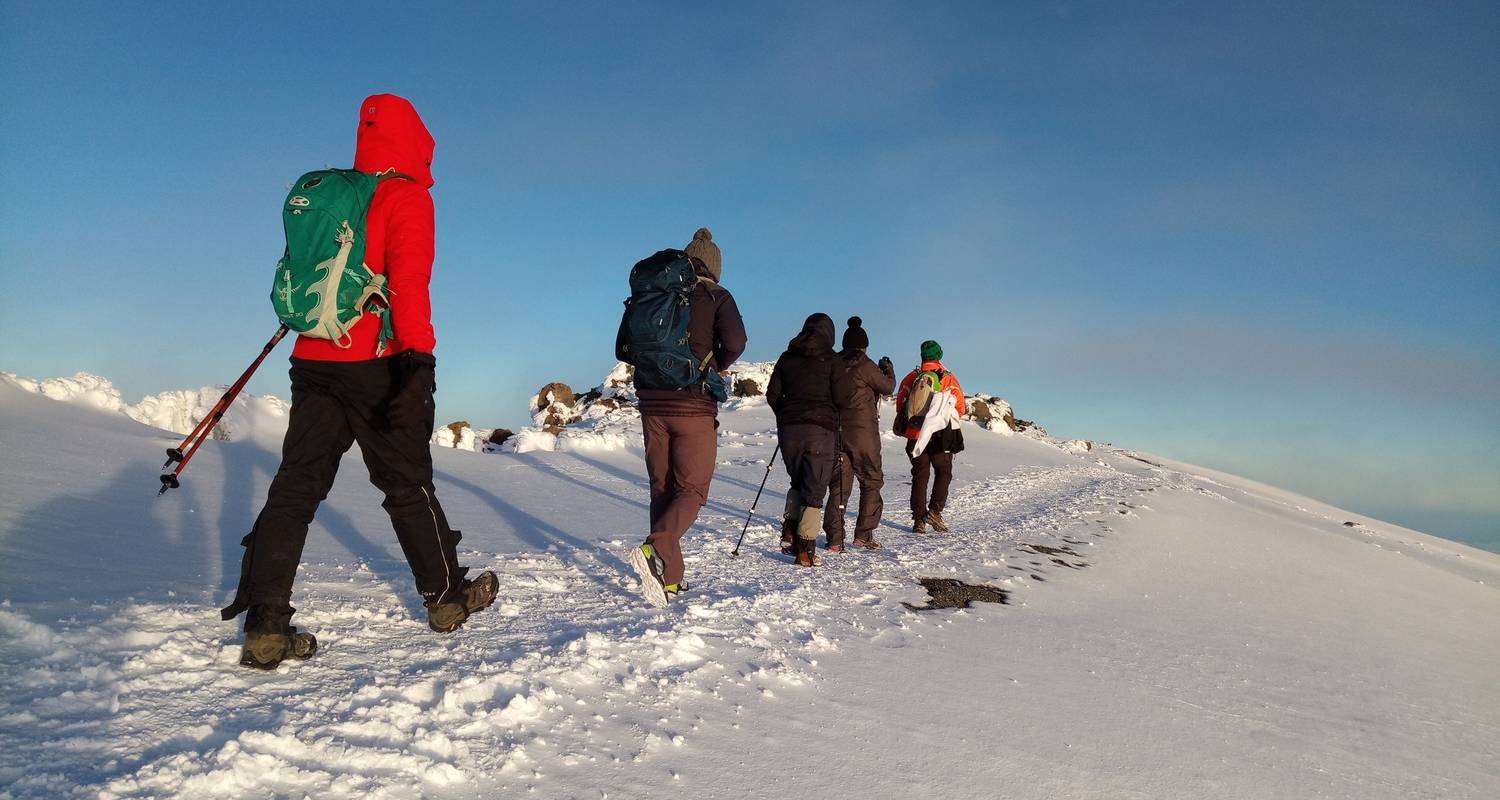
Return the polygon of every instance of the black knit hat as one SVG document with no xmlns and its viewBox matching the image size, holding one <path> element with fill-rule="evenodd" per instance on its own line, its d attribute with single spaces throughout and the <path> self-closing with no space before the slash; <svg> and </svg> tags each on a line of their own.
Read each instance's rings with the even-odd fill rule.
<svg viewBox="0 0 1500 800">
<path fill-rule="evenodd" d="M 866 349 L 869 345 L 869 339 L 867 333 L 862 327 L 862 319 L 857 316 L 851 316 L 848 321 L 848 326 L 842 338 L 842 347 L 847 348 Z"/>
<path fill-rule="evenodd" d="M 719 248 L 713 241 L 712 234 L 708 228 L 704 227 L 698 229 L 694 234 L 691 242 L 686 246 L 685 251 L 688 256 L 699 259 L 704 265 L 715 282 L 720 282 L 722 274 L 722 260 Z"/>
</svg>

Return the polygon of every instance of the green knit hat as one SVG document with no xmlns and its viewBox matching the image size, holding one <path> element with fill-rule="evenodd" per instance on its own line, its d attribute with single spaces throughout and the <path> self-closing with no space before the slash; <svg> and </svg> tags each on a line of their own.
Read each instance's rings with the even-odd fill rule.
<svg viewBox="0 0 1500 800">
<path fill-rule="evenodd" d="M 943 355 L 943 349 L 935 340 L 927 340 L 922 343 L 920 349 L 921 357 L 923 361 L 940 361 Z"/>
</svg>

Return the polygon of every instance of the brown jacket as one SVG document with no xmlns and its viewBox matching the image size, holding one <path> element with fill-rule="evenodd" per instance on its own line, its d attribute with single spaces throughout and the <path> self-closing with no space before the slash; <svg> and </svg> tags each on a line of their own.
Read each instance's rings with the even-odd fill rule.
<svg viewBox="0 0 1500 800">
<path fill-rule="evenodd" d="M 895 373 L 882 371 L 878 365 L 870 359 L 862 348 L 846 348 L 837 355 L 845 362 L 852 386 L 851 401 L 840 417 L 844 430 L 859 429 L 879 430 L 878 403 L 881 398 L 889 396 L 896 388 Z"/>
</svg>

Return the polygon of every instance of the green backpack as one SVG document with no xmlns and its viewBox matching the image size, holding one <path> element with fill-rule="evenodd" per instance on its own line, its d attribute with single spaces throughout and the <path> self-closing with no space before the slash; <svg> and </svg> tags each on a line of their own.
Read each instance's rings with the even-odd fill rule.
<svg viewBox="0 0 1500 800">
<path fill-rule="evenodd" d="M 365 265 L 366 215 L 377 186 L 384 179 L 407 176 L 392 172 L 376 175 L 353 170 L 329 169 L 305 173 L 292 187 L 282 208 L 287 249 L 277 265 L 271 300 L 281 323 L 302 335 L 329 340 L 342 349 L 353 345 L 349 330 L 371 309 L 382 319 L 378 354 L 395 335 L 389 310 L 390 294 L 384 275 L 376 275 Z"/>
</svg>

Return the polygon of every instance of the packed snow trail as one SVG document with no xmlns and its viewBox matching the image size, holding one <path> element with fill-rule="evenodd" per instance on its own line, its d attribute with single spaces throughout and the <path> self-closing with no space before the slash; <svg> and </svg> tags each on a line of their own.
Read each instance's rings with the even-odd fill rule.
<svg viewBox="0 0 1500 800">
<path fill-rule="evenodd" d="M 294 598 L 298 622 L 319 636 L 319 655 L 263 674 L 238 667 L 238 627 L 216 619 L 238 558 L 237 541 L 262 498 L 275 458 L 269 442 L 213 443 L 182 494 L 159 503 L 150 496 L 163 433 L 0 387 L 6 453 L 3 500 L 4 606 L 0 608 L 0 797 L 491 797 L 642 797 L 677 791 L 705 797 L 770 797 L 820 782 L 827 797 L 858 789 L 868 796 L 1045 796 L 1046 768 L 1018 753 L 991 764 L 988 726 L 1027 728 L 1040 747 L 1050 726 L 1089 724 L 1100 705 L 1078 706 L 1067 695 L 1087 691 L 1093 669 L 1123 663 L 1119 686 L 1139 675 L 1156 685 L 1143 712 L 1160 717 L 1200 709 L 1199 723 L 1248 710 L 1177 674 L 1172 653 L 1123 652 L 1106 632 L 1059 662 L 1010 641 L 990 651 L 978 643 L 1030 629 L 1027 641 L 1044 648 L 1095 622 L 1077 610 L 1117 608 L 1131 575 L 1160 560 L 1131 546 L 1154 530 L 1230 513 L 1283 514 L 1278 501 L 1112 451 L 1078 456 L 1036 440 L 973 434 L 946 514 L 954 534 L 920 536 L 904 532 L 905 460 L 896 440 L 887 441 L 885 550 L 827 557 L 819 570 L 795 568 L 777 552 L 776 518 L 787 479 L 777 465 L 738 558 L 728 557 L 774 444 L 769 414 L 756 406 L 726 414 L 713 497 L 684 543 L 691 590 L 665 611 L 644 606 L 624 554 L 641 538 L 647 494 L 638 450 L 490 455 L 436 451 L 437 486 L 459 530 L 463 562 L 501 575 L 501 597 L 452 636 L 427 632 L 405 563 L 354 454 L 313 528 Z M 1331 770 L 1345 776 L 1319 789 L 1328 796 L 1398 796 L 1425 781 L 1452 797 L 1479 797 L 1498 783 L 1473 754 L 1500 719 L 1476 712 L 1440 742 L 1457 777 L 1381 776 L 1383 783 L 1350 782 L 1345 761 L 1283 759 L 1295 785 Z M 1122 796 L 1151 785 L 1155 796 L 1197 796 L 1201 782 L 1156 783 L 1153 767 L 1127 760 L 1067 782 L 1077 796 Z M 917 614 L 902 604 L 926 602 L 916 577 L 952 577 L 1009 590 L 1011 605 Z M 996 670 L 1044 688 L 1042 695 L 1005 700 Z M 1478 603 L 1494 608 L 1495 589 L 1466 576 Z M 1115 628 L 1170 626 L 1148 616 L 1112 621 Z M 863 740 L 874 751 L 850 753 L 834 729 Z M 21 473 L 52 475 L 56 484 L 20 486 Z M 1350 710 L 1336 704 L 1314 710 L 1332 721 Z M 1159 502 L 1193 512 L 1164 521 Z M 1494 560 L 1460 568 L 1500 576 Z M 1368 533 L 1332 530 L 1343 547 Z M 932 763 L 895 769 L 916 752 Z M 942 723 L 923 716 L 928 707 L 945 709 Z M 1098 722 L 1131 726 L 1118 714 Z"/>
</svg>

